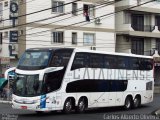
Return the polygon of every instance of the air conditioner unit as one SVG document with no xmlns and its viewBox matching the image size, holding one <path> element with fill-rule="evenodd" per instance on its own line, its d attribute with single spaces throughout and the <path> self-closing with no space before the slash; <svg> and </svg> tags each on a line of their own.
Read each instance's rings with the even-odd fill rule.
<svg viewBox="0 0 160 120">
<path fill-rule="evenodd" d="M 95 24 L 101 24 L 101 19 L 100 18 L 96 18 L 95 20 Z"/>
</svg>

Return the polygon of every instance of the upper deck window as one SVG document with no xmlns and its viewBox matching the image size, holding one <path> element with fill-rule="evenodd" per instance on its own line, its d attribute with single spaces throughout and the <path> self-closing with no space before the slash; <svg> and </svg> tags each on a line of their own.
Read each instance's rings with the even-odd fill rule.
<svg viewBox="0 0 160 120">
<path fill-rule="evenodd" d="M 47 66 L 48 64 L 51 53 L 52 52 L 46 51 L 26 51 L 22 56 L 18 64 L 18 68 L 21 69 L 41 69 Z"/>
</svg>

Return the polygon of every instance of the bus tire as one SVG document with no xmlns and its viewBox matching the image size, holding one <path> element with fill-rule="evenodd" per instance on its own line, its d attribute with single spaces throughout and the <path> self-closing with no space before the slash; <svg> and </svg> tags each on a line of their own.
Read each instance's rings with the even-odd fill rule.
<svg viewBox="0 0 160 120">
<path fill-rule="evenodd" d="M 63 112 L 68 114 L 69 112 L 70 114 L 73 108 L 73 103 L 71 98 L 67 98 L 64 104 L 63 111 Z"/>
<path fill-rule="evenodd" d="M 131 109 L 132 107 L 133 102 L 132 97 L 128 96 L 127 96 L 125 100 L 124 109 L 127 110 Z"/>
<path fill-rule="evenodd" d="M 139 95 L 135 97 L 133 101 L 133 108 L 138 108 L 141 104 L 141 97 Z"/>
<path fill-rule="evenodd" d="M 76 110 L 79 114 L 80 113 L 86 112 L 85 111 L 87 107 L 87 100 L 83 97 L 79 99 L 78 104 L 76 108 Z"/>
</svg>

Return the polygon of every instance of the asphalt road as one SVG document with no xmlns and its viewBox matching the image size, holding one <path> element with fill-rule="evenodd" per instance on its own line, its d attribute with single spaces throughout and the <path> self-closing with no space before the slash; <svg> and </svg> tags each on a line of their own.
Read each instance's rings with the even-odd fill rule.
<svg viewBox="0 0 160 120">
<path fill-rule="evenodd" d="M 150 118 L 154 119 L 154 117 L 152 118 L 153 117 L 148 114 L 150 114 L 154 111 L 160 108 L 160 94 L 158 94 L 154 96 L 154 101 L 137 109 L 132 109 L 128 111 L 126 111 L 121 107 L 104 108 L 94 109 L 87 110 L 86 113 L 80 114 L 74 113 L 74 112 L 70 114 L 65 114 L 61 112 L 50 112 L 43 114 L 37 114 L 33 111 L 18 110 L 12 109 L 10 104 L 0 104 L 0 120 L 6 120 L 5 118 L 9 118 L 7 120 L 109 120 L 113 119 L 113 120 L 117 119 L 121 119 L 123 118 L 124 120 L 133 119 L 139 119 L 150 120 Z M 149 115 L 150 116 L 145 116 L 145 115 Z M 144 116 L 141 115 L 144 114 Z M 125 116 L 126 115 L 128 116 Z"/>
</svg>

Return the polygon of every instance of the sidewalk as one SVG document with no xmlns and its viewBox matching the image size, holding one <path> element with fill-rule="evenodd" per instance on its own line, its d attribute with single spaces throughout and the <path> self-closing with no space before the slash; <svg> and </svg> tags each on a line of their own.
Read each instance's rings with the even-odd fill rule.
<svg viewBox="0 0 160 120">
<path fill-rule="evenodd" d="M 13 102 L 6 100 L 0 100 L 0 103 L 4 103 L 11 104 Z"/>
<path fill-rule="evenodd" d="M 6 98 L 0 98 L 0 103 L 6 103 L 11 104 L 12 103 L 11 100 L 7 100 Z"/>
</svg>

